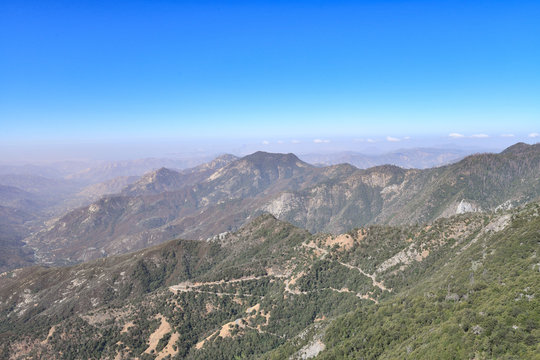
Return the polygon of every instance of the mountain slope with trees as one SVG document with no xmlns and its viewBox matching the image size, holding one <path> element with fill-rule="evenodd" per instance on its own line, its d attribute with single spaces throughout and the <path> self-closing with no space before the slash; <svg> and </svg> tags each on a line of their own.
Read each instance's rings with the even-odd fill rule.
<svg viewBox="0 0 540 360">
<path fill-rule="evenodd" d="M 540 242 L 540 203 L 534 202 L 523 207 L 484 213 L 468 213 L 440 219 L 430 224 L 391 226 L 373 225 L 355 229 L 340 235 L 312 234 L 268 215 L 259 216 L 235 232 L 212 241 L 175 240 L 141 251 L 62 268 L 25 268 L 3 274 L 0 278 L 0 316 L 7 320 L 0 325 L 3 358 L 121 358 L 162 359 L 166 357 L 192 359 L 266 358 L 270 359 L 301 358 L 306 352 L 324 359 L 347 358 L 424 358 L 445 356 L 449 358 L 532 358 L 537 353 L 540 327 L 538 290 L 540 274 L 537 255 Z"/>
</svg>

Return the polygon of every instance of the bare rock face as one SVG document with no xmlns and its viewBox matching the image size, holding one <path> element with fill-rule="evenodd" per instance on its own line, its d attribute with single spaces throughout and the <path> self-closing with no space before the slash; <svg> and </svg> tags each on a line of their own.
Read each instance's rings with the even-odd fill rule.
<svg viewBox="0 0 540 360">
<path fill-rule="evenodd" d="M 471 212 L 481 212 L 480 208 L 474 204 L 463 199 L 457 206 L 456 210 L 456 214 L 461 214 Z"/>
<path fill-rule="evenodd" d="M 288 192 L 284 192 L 277 197 L 266 204 L 261 209 L 279 218 L 295 209 L 302 207 L 304 205 L 301 198 L 300 198 L 295 194 Z"/>
</svg>

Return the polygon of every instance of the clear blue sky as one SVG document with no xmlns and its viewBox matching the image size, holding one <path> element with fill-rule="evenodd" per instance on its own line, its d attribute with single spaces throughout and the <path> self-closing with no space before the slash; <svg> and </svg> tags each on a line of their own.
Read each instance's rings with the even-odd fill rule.
<svg viewBox="0 0 540 360">
<path fill-rule="evenodd" d="M 526 135 L 540 131 L 540 1 L 506 1 L 266 1 L 46 1 L 3 0 L 0 7 L 0 142 L 23 144 L 34 142 L 135 140 L 139 139 L 251 137 L 398 137 L 458 133 L 467 136 L 481 133 L 493 137 L 508 133 Z"/>
</svg>

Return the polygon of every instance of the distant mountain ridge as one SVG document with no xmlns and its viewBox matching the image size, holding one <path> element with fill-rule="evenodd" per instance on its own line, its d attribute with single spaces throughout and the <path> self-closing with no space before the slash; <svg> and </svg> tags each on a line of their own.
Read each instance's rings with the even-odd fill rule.
<svg viewBox="0 0 540 360">
<path fill-rule="evenodd" d="M 258 213 L 269 212 L 278 218 L 313 232 L 321 231 L 339 233 L 354 227 L 372 223 L 405 224 L 430 221 L 464 211 L 479 210 L 493 210 L 499 207 L 511 207 L 536 199 L 540 196 L 540 145 L 517 144 L 499 154 L 479 154 L 470 156 L 457 163 L 432 169 L 405 169 L 388 165 L 361 170 L 349 165 L 337 165 L 326 167 L 315 167 L 302 161 L 292 154 L 274 154 L 258 152 L 239 159 L 229 158 L 218 166 L 203 166 L 199 169 L 181 173 L 163 169 L 150 173 L 118 195 L 107 196 L 91 205 L 70 212 L 42 231 L 25 240 L 37 250 L 44 261 L 58 261 L 77 262 L 107 255 L 132 251 L 178 237 L 202 239 L 236 229 Z"/>
<path fill-rule="evenodd" d="M 212 160 L 213 157 L 199 154 L 193 154 L 185 157 L 174 156 L 176 158 L 145 158 L 130 160 L 104 161 L 94 160 L 66 161 L 61 161 L 43 165 L 34 165 L 30 164 L 22 165 L 0 165 L 0 177 L 4 175 L 11 176 L 17 175 L 22 176 L 40 177 L 52 180 L 67 180 L 68 183 L 79 183 L 86 185 L 107 181 L 118 177 L 131 176 L 140 176 L 145 173 L 151 171 L 164 167 L 175 169 L 183 169 L 192 168 L 208 161 Z"/>
<path fill-rule="evenodd" d="M 498 154 L 478 154 L 469 156 L 457 163 L 437 168 L 421 170 L 412 169 L 408 170 L 390 166 L 377 167 L 356 172 L 342 181 L 329 184 L 319 184 L 302 193 L 294 192 L 284 192 L 264 208 L 280 218 L 313 231 L 325 231 L 338 232 L 357 224 L 376 223 L 398 224 L 431 221 L 442 216 L 449 216 L 456 213 L 460 205 L 479 210 L 492 210 L 498 207 L 508 207 L 534 200 L 540 196 L 540 145 L 517 144 Z M 328 218 L 329 211 L 335 214 Z"/>
<path fill-rule="evenodd" d="M 157 170 L 149 172 L 143 175 L 139 180 L 123 189 L 121 193 L 125 195 L 157 194 L 163 192 L 178 190 L 186 186 L 193 185 L 206 179 L 208 176 L 237 159 L 234 155 L 226 154 L 220 156 L 208 163 L 202 164 L 193 168 L 180 171 L 173 170 L 163 167 Z"/>
<path fill-rule="evenodd" d="M 466 156 L 471 154 L 471 151 L 455 149 L 433 148 L 413 148 L 409 149 L 403 149 L 381 154 L 365 154 L 356 152 L 348 151 L 325 154 L 304 154 L 299 157 L 310 163 L 321 166 L 325 166 L 343 163 L 348 163 L 361 169 L 365 169 L 376 166 L 387 164 L 398 166 L 404 168 L 428 169 L 428 168 L 446 165 L 460 160 Z"/>
</svg>

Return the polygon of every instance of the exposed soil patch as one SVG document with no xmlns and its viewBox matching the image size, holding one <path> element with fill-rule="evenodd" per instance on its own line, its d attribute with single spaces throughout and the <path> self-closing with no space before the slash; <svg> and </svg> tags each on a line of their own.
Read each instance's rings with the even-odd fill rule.
<svg viewBox="0 0 540 360">
<path fill-rule="evenodd" d="M 354 240 L 352 236 L 348 234 L 342 234 L 335 237 L 329 236 L 326 240 L 325 244 L 326 246 L 331 248 L 336 245 L 340 246 L 340 250 L 351 250 L 354 244 Z"/>
<path fill-rule="evenodd" d="M 53 325 L 49 330 L 47 337 L 40 343 L 44 345 L 48 344 L 49 340 L 53 335 L 56 329 L 56 325 Z"/>
<path fill-rule="evenodd" d="M 124 325 L 121 331 L 121 333 L 127 333 L 129 330 L 129 328 L 134 326 L 135 325 L 133 321 L 130 321 L 125 324 Z"/>
<path fill-rule="evenodd" d="M 149 354 L 153 351 L 155 351 L 157 344 L 158 346 L 159 341 L 163 336 L 171 331 L 171 326 L 162 314 L 159 314 L 155 317 L 161 320 L 161 323 L 159 327 L 150 335 L 149 340 L 149 347 L 143 352 Z"/>
<path fill-rule="evenodd" d="M 163 349 L 158 355 L 155 360 L 160 360 L 164 359 L 168 356 L 173 357 L 178 353 L 178 349 L 174 351 L 174 346 L 180 338 L 180 336 L 178 332 L 174 332 L 171 336 L 167 344 Z"/>
<path fill-rule="evenodd" d="M 206 313 L 208 314 L 215 310 L 214 304 L 213 306 L 211 303 L 206 303 L 205 308 L 206 306 Z"/>
<path fill-rule="evenodd" d="M 201 349 L 205 343 L 217 335 L 222 338 L 232 337 L 233 330 L 237 329 L 241 329 L 248 328 L 256 330 L 261 333 L 264 332 L 260 327 L 268 325 L 270 316 L 270 312 L 266 312 L 260 309 L 260 303 L 246 309 L 245 313 L 248 314 L 247 316 L 240 318 L 234 320 L 226 323 L 221 328 L 214 332 L 204 339 L 198 342 L 195 346 L 196 349 Z M 259 315 L 265 317 L 265 324 L 261 325 L 260 323 L 257 327 L 252 326 L 251 321 L 255 319 Z"/>
</svg>

